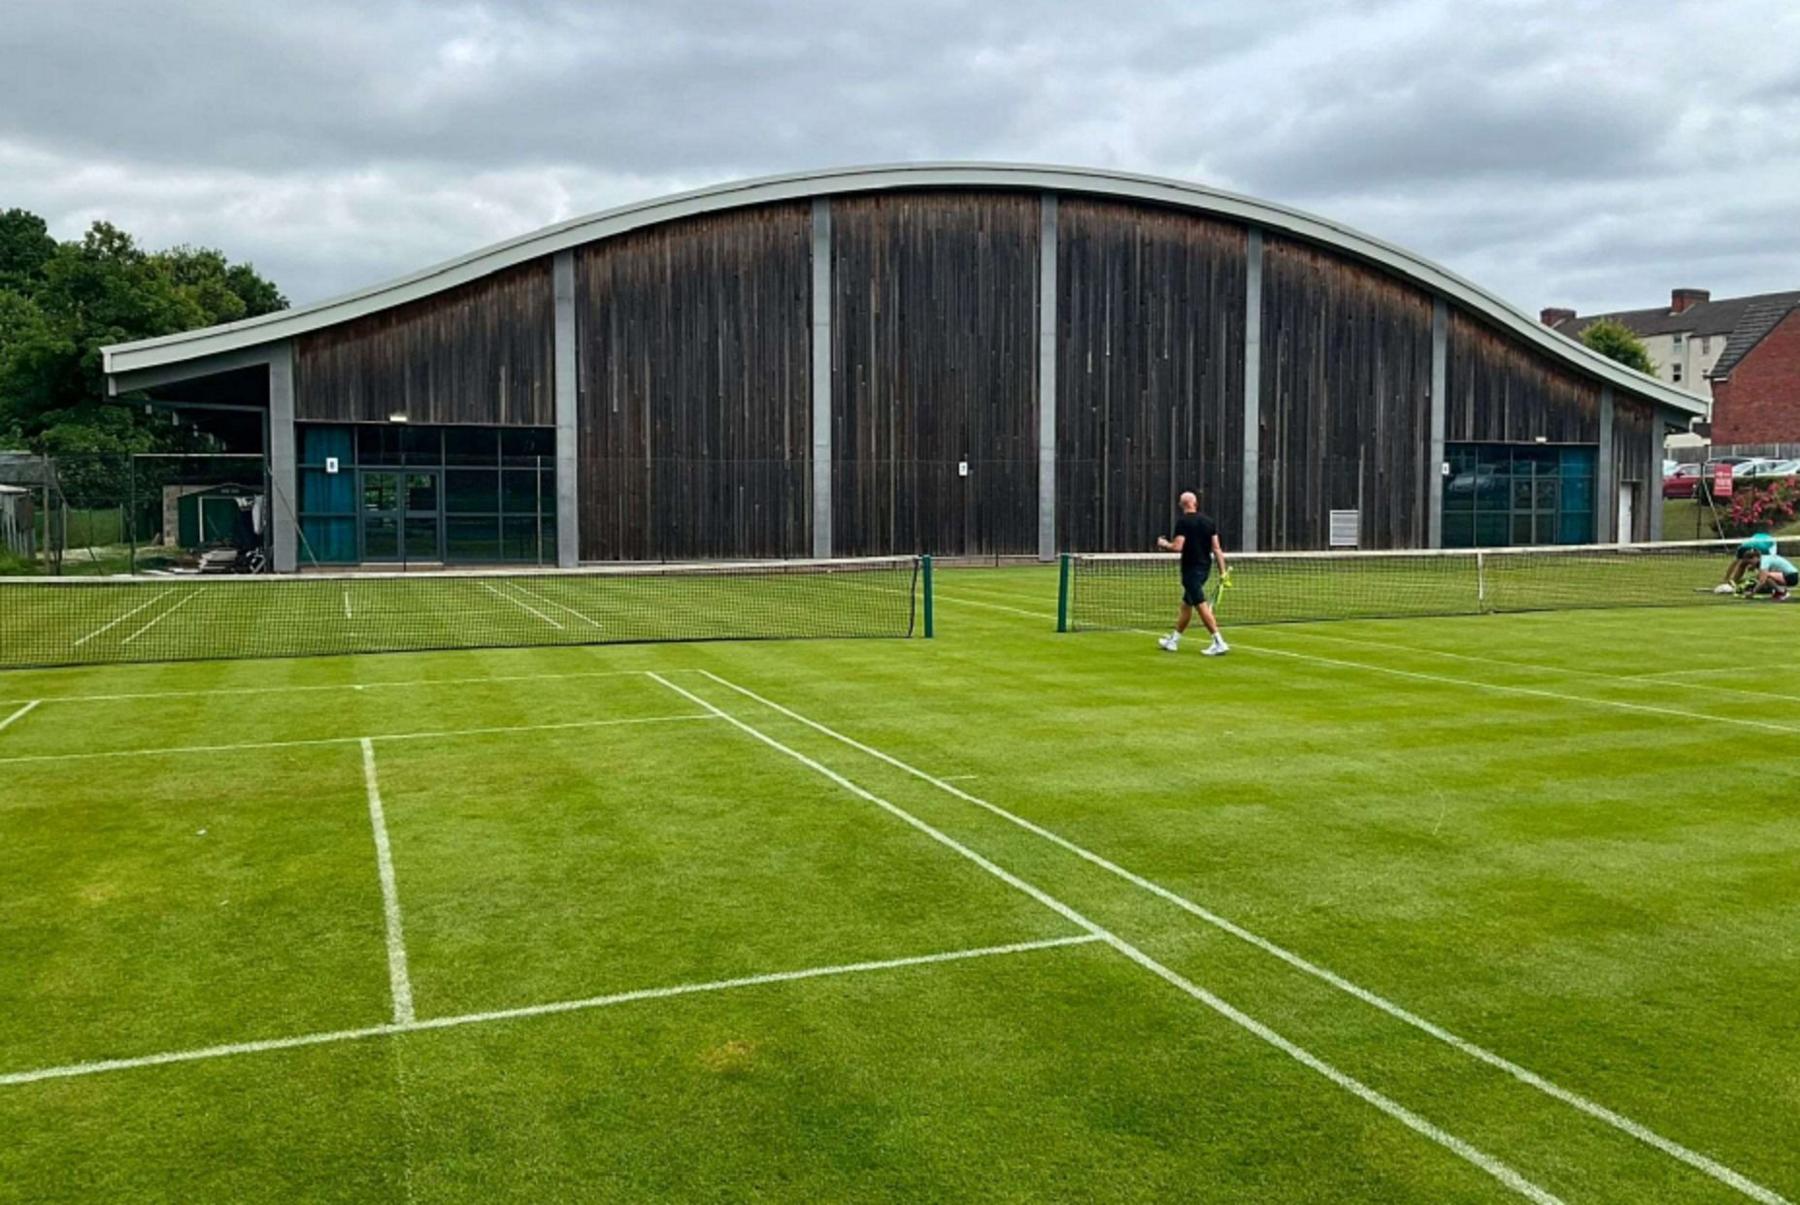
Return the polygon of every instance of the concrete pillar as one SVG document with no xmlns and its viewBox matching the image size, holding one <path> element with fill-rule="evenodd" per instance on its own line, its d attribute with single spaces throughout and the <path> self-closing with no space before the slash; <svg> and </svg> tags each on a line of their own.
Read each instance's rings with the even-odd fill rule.
<svg viewBox="0 0 1800 1205">
<path fill-rule="evenodd" d="M 811 451 L 812 517 L 812 555 L 816 558 L 829 558 L 833 549 L 832 333 L 831 328 L 832 298 L 831 210 L 829 197 L 817 197 L 812 205 Z"/>
<path fill-rule="evenodd" d="M 1038 341 L 1038 552 L 1040 561 L 1054 561 L 1057 551 L 1056 503 L 1057 499 L 1057 429 L 1058 249 L 1059 245 L 1057 195 L 1045 192 L 1040 199 L 1041 212 L 1038 293 Z"/>
<path fill-rule="evenodd" d="M 1442 548 L 1443 492 L 1443 468 L 1446 456 L 1448 304 L 1441 297 L 1434 300 L 1432 332 L 1432 357 L 1430 386 L 1429 459 L 1426 469 L 1427 501 L 1427 548 Z"/>
<path fill-rule="evenodd" d="M 1596 529 L 1594 538 L 1598 542 L 1629 541 L 1632 533 L 1618 531 L 1618 506 L 1620 482 L 1617 475 L 1613 451 L 1614 425 L 1614 393 L 1611 384 L 1603 384 L 1600 391 L 1598 447 L 1594 488 L 1595 494 Z"/>
<path fill-rule="evenodd" d="M 573 568 L 580 562 L 578 404 L 574 262 L 573 250 L 562 250 L 553 256 L 553 361 L 557 529 L 556 558 L 558 567 Z"/>
<path fill-rule="evenodd" d="M 299 545 L 293 350 L 291 342 L 284 341 L 270 348 L 268 364 L 269 411 L 268 426 L 269 481 L 272 495 L 269 508 L 271 556 L 275 573 L 291 573 L 297 569 Z"/>
<path fill-rule="evenodd" d="M 1239 546 L 1245 551 L 1255 551 L 1258 545 L 1260 463 L 1260 354 L 1262 335 L 1263 231 L 1253 225 L 1248 231 L 1244 352 L 1243 432 L 1242 449 L 1242 501 L 1243 527 Z"/>
</svg>

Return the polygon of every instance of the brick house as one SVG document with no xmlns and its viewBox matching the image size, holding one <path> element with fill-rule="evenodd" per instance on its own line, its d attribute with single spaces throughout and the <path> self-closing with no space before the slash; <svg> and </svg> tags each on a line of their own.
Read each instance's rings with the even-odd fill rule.
<svg viewBox="0 0 1800 1205">
<path fill-rule="evenodd" d="M 1762 343 L 1800 306 L 1800 290 L 1713 300 L 1707 289 L 1675 288 L 1666 307 L 1585 315 L 1567 309 L 1547 308 L 1540 312 L 1541 322 L 1576 340 L 1589 325 L 1604 318 L 1619 322 L 1635 333 L 1656 365 L 1658 378 L 1712 403 L 1763 415 L 1752 423 L 1715 409 L 1708 414 L 1713 443 L 1800 442 L 1800 376 L 1790 367 L 1784 377 L 1779 365 L 1781 340 L 1766 350 Z M 1749 429 L 1780 434 L 1736 435 Z M 1723 404 L 1728 395 L 1740 400 Z"/>
<path fill-rule="evenodd" d="M 1800 298 L 1781 303 L 1769 302 L 1754 308 L 1728 340 L 1724 352 L 1708 374 L 1713 394 L 1711 437 L 1716 444 L 1788 443 L 1800 441 Z"/>
</svg>

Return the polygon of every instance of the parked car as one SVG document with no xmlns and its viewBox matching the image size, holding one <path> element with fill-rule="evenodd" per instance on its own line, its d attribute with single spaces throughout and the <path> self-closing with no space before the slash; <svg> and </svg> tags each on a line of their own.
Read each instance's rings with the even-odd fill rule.
<svg viewBox="0 0 1800 1205">
<path fill-rule="evenodd" d="M 1663 480 L 1663 498 L 1693 498 L 1707 477 L 1703 476 L 1701 466 L 1696 463 L 1673 464 L 1673 470 L 1665 473 Z"/>
<path fill-rule="evenodd" d="M 1739 466 L 1733 475 L 1739 477 L 1752 477 L 1759 480 L 1770 479 L 1782 479 L 1800 474 L 1800 459 L 1759 459 L 1744 466 Z"/>
</svg>

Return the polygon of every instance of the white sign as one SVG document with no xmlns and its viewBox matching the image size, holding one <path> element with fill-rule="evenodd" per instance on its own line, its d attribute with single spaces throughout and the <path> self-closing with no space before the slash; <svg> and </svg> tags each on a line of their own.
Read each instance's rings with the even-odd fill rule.
<svg viewBox="0 0 1800 1205">
<path fill-rule="evenodd" d="M 339 471 L 339 459 L 336 457 L 327 457 L 325 461 L 325 472 L 328 474 L 337 474 Z"/>
<path fill-rule="evenodd" d="M 959 462 L 958 471 L 960 477 L 968 477 L 970 472 L 968 462 L 965 460 Z"/>
</svg>

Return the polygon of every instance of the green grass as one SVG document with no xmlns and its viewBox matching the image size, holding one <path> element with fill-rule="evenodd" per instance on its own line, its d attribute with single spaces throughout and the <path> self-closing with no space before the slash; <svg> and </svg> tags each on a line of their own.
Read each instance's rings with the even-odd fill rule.
<svg viewBox="0 0 1800 1205">
<path fill-rule="evenodd" d="M 1352 984 L 1787 1198 L 1800 1197 L 1800 825 L 1781 752 L 1800 732 L 1800 693 L 1786 667 L 1797 612 L 1757 605 L 1243 627 L 1226 659 L 1162 654 L 1140 633 L 1053 634 L 1054 573 L 1026 569 L 940 572 L 937 639 L 527 649 L 11 671 L 0 684 L 0 741 L 0 1200 L 1046 1199 L 1495 1200 L 1512 1198 L 1494 1166 L 1567 1200 L 1742 1200 L 1722 1181 L 1343 990 Z M 398 1029 L 362 739 L 370 737 L 417 1019 Z M 312 1043 L 40 1079 L 19 1073 L 313 1035 Z M 1290 1056 L 1293 1047 L 1479 1153 L 1483 1168 Z M 1123 945 L 1295 1045 L 1280 1050 L 1120 951 Z M 670 994 L 634 993 L 897 960 L 896 964 Z M 797 719 L 813 720 L 940 780 L 936 784 Z"/>
</svg>

